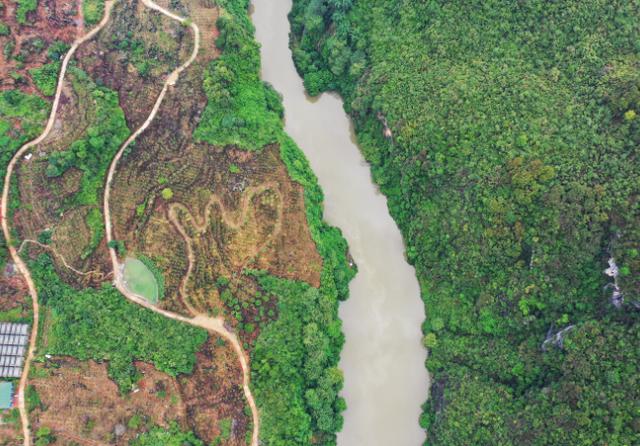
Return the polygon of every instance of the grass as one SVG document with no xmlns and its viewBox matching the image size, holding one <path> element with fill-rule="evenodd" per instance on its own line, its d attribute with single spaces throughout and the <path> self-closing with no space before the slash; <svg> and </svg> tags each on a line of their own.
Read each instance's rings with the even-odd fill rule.
<svg viewBox="0 0 640 446">
<path fill-rule="evenodd" d="M 104 13 L 104 0 L 85 0 L 82 5 L 85 24 L 90 25 L 97 24 L 101 19 Z"/>
<path fill-rule="evenodd" d="M 0 320 L 3 322 L 25 322 L 29 321 L 29 317 L 26 317 L 23 315 L 23 311 L 21 307 L 16 307 L 6 311 L 0 311 Z"/>
<path fill-rule="evenodd" d="M 152 304 L 156 304 L 159 299 L 159 288 L 154 275 L 150 269 L 140 260 L 132 258 L 125 259 L 124 278 L 127 288 L 132 292 L 143 297 Z"/>
</svg>

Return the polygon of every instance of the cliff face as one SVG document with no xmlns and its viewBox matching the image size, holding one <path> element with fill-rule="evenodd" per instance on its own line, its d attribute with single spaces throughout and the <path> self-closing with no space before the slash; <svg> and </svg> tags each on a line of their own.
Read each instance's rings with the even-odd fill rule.
<svg viewBox="0 0 640 446">
<path fill-rule="evenodd" d="M 355 122 L 359 143 L 407 241 L 407 257 L 416 266 L 426 307 L 425 344 L 431 349 L 427 365 L 435 381 L 421 421 L 431 445 L 626 444 L 637 438 L 640 419 L 633 412 L 639 394 L 623 382 L 637 382 L 637 350 L 640 316 L 637 307 L 640 275 L 637 147 L 640 140 L 639 54 L 635 44 L 638 13 L 632 5 L 573 2 L 556 4 L 540 1 L 508 6 L 495 2 L 456 2 L 295 0 L 291 15 L 293 55 L 310 94 L 337 89 Z M 616 287 L 606 286 L 610 279 L 603 272 L 611 255 L 620 269 Z M 545 342 L 548 334 L 559 342 Z"/>
</svg>

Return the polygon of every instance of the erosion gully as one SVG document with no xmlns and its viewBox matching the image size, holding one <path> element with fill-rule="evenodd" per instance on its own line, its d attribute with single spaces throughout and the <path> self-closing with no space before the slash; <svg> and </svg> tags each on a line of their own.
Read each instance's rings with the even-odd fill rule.
<svg viewBox="0 0 640 446">
<path fill-rule="evenodd" d="M 291 8 L 291 0 L 253 0 L 252 16 L 257 38 L 262 47 L 262 78 L 273 85 L 283 96 L 286 130 L 306 154 L 325 194 L 325 219 L 342 230 L 360 271 L 350 285 L 350 298 L 339 307 L 346 341 L 339 365 L 346 375 L 343 395 L 347 401 L 344 428 L 338 435 L 338 446 L 398 446 L 421 445 L 426 436 L 418 424 L 420 408 L 427 394 L 429 379 L 424 366 L 426 352 L 421 345 L 421 324 L 425 316 L 415 271 L 406 261 L 404 255 L 405 248 L 398 227 L 389 215 L 386 199 L 372 182 L 370 171 L 356 144 L 350 120 L 343 110 L 341 98 L 332 94 L 325 94 L 314 100 L 305 94 L 302 81 L 294 68 L 288 37 L 290 28 L 287 15 Z"/>
</svg>

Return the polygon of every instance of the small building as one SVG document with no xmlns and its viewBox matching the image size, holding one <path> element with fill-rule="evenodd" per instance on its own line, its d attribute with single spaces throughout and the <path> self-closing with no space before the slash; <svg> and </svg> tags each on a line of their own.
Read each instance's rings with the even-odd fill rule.
<svg viewBox="0 0 640 446">
<path fill-rule="evenodd" d="M 21 376 L 25 353 L 27 349 L 26 346 L 29 340 L 28 334 L 29 330 L 28 324 L 12 323 L 2 322 L 0 325 L 0 377 L 13 378 L 18 378 Z"/>
<path fill-rule="evenodd" d="M 0 410 L 9 409 L 13 406 L 13 384 L 10 382 L 2 381 L 0 384 Z"/>
</svg>

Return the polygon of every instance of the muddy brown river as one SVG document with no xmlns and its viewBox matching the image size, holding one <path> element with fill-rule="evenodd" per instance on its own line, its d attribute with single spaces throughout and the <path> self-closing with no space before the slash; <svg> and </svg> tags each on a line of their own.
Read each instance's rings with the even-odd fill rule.
<svg viewBox="0 0 640 446">
<path fill-rule="evenodd" d="M 341 100 L 337 95 L 325 94 L 314 100 L 305 95 L 302 81 L 295 69 L 288 45 L 289 24 L 287 15 L 291 8 L 291 0 L 253 0 L 253 18 L 257 39 L 262 45 L 262 77 L 282 94 L 285 111 L 286 130 L 306 154 L 325 194 L 325 219 L 342 230 L 359 269 L 357 275 L 350 285 L 350 298 L 339 307 L 346 341 L 340 362 L 345 378 L 344 396 L 347 402 L 343 432 L 338 434 L 338 446 L 420 446 L 426 437 L 418 424 L 420 407 L 427 395 L 428 377 L 424 365 L 426 353 L 421 344 L 421 323 L 425 317 L 415 270 L 405 261 L 402 237 L 387 208 L 386 199 L 372 182 L 369 169 L 355 142 L 350 120 L 343 110 Z"/>
</svg>

